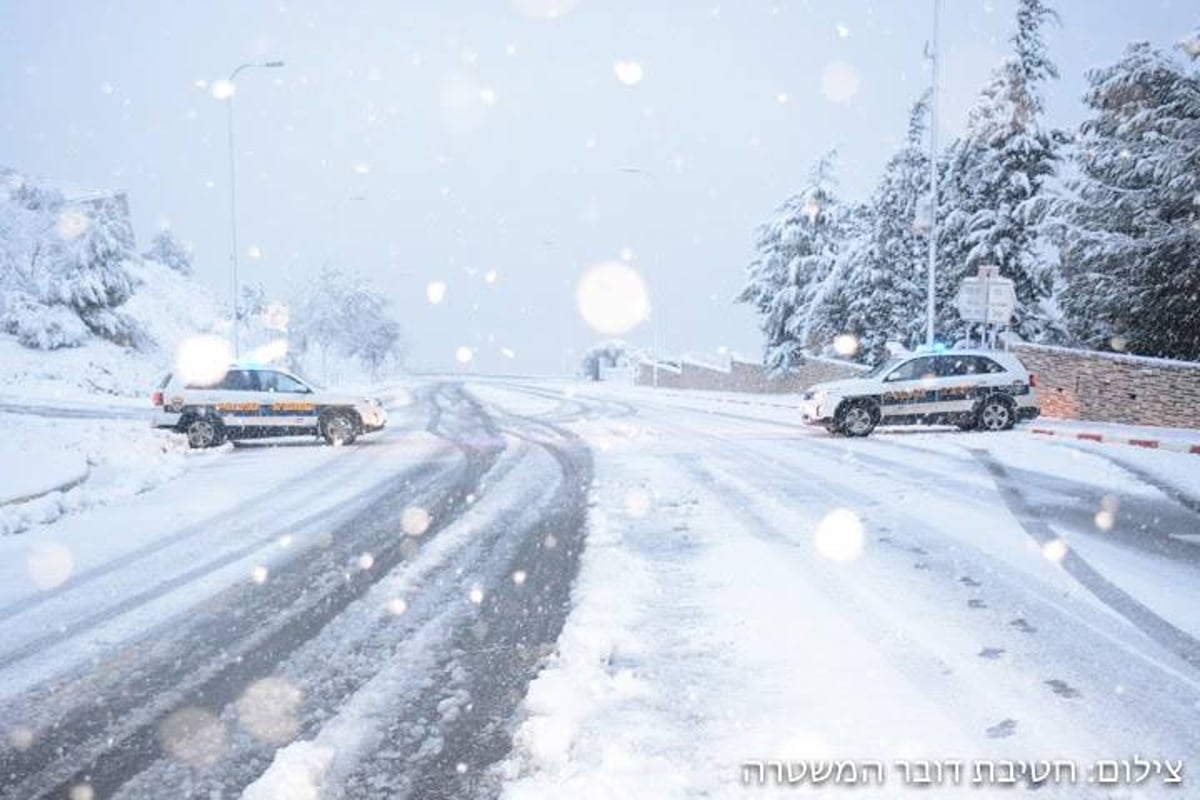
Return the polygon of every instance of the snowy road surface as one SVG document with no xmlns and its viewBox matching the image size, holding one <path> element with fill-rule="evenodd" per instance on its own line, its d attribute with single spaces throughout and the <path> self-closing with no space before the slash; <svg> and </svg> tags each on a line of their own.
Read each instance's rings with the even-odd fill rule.
<svg viewBox="0 0 1200 800">
<path fill-rule="evenodd" d="M 966 763 L 960 784 L 924 790 L 933 796 L 1013 796 L 1014 788 L 975 779 L 972 763 L 1068 761 L 1078 770 L 1037 787 L 1038 797 L 1192 796 L 1190 768 L 1200 745 L 1200 520 L 1192 455 L 1140 453 L 1005 434 L 886 430 L 866 440 L 834 439 L 799 427 L 788 403 L 547 382 L 483 380 L 466 385 L 432 381 L 416 387 L 388 430 L 351 448 L 243 446 L 201 457 L 180 479 L 0 541 L 0 797 L 196 797 L 629 798 L 843 796 L 848 787 L 759 784 L 749 763 L 882 762 L 887 784 L 851 791 L 857 797 L 902 797 L 915 792 L 896 765 L 920 759 Z M 1098 761 L 1159 763 L 1150 777 L 1106 785 Z M 1163 785 L 1182 761 L 1183 789 Z"/>
</svg>

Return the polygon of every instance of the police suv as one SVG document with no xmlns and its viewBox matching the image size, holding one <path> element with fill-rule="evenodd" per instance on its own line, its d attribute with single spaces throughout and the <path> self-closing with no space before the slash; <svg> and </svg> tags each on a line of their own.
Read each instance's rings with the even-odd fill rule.
<svg viewBox="0 0 1200 800">
<path fill-rule="evenodd" d="M 315 388 L 288 372 L 271 367 L 233 365 L 215 382 L 204 385 L 188 382 L 168 373 L 151 397 L 156 408 L 152 425 L 186 434 L 191 448 L 212 447 L 228 440 L 297 435 L 317 435 L 334 445 L 351 444 L 359 434 L 383 429 L 387 420 L 386 412 L 377 400 L 329 392 Z"/>
<path fill-rule="evenodd" d="M 891 359 L 854 378 L 812 385 L 802 396 L 802 418 L 806 423 L 824 426 L 831 432 L 854 436 L 867 436 L 878 424 L 953 424 L 964 430 L 978 429 L 989 431 L 1007 430 L 1017 422 L 1035 418 L 1039 413 L 1036 396 L 1036 380 L 1013 353 L 987 350 L 958 350 L 929 354 L 913 354 Z"/>
</svg>

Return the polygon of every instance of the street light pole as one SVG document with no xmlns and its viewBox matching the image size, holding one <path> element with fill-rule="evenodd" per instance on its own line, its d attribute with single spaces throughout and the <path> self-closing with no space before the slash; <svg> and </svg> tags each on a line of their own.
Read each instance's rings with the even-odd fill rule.
<svg viewBox="0 0 1200 800">
<path fill-rule="evenodd" d="M 938 81 L 940 56 L 939 47 L 940 0 L 933 0 L 933 36 L 930 55 L 931 63 L 930 140 L 930 217 L 927 280 L 927 305 L 926 344 L 929 348 L 933 348 L 935 335 L 936 285 L 935 277 L 936 271 L 938 192 L 938 156 L 937 152 L 938 130 L 938 99 L 939 85 Z"/>
<path fill-rule="evenodd" d="M 231 266 L 231 283 L 232 337 L 233 353 L 235 358 L 240 355 L 239 328 L 239 298 L 237 204 L 235 129 L 234 122 L 234 96 L 236 92 L 235 79 L 240 72 L 249 68 L 279 68 L 285 66 L 283 61 L 245 63 L 238 66 L 231 74 L 223 86 L 214 88 L 214 94 L 220 99 L 225 99 L 227 103 L 227 127 L 229 170 L 231 252 L 230 256 Z"/>
</svg>

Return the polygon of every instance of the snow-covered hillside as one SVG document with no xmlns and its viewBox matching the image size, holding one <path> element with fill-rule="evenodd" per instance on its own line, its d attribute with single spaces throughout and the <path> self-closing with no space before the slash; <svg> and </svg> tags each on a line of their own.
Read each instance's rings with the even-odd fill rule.
<svg viewBox="0 0 1200 800">
<path fill-rule="evenodd" d="M 172 352 L 183 337 L 215 329 L 222 312 L 211 293 L 191 279 L 186 255 L 164 231 L 146 254 L 139 257 L 126 196 L 119 191 L 81 188 L 21 174 L 10 168 L 0 168 L 0 394 L 10 398 L 77 399 L 86 395 L 137 396 L 167 367 Z"/>
<path fill-rule="evenodd" d="M 211 292 L 191 279 L 156 262 L 140 261 L 130 265 L 129 271 L 137 283 L 132 296 L 119 308 L 137 323 L 144 335 L 140 348 L 122 346 L 93 335 L 78 347 L 39 350 L 23 346 L 14 335 L 0 333 L 0 396 L 7 398 L 77 400 L 92 395 L 132 398 L 146 397 L 156 379 L 168 370 L 176 347 L 187 336 L 220 329 L 221 309 Z"/>
</svg>

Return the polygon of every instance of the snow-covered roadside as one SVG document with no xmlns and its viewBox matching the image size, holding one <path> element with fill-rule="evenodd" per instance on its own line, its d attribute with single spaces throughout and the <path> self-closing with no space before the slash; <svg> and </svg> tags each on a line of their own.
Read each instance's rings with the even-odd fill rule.
<svg viewBox="0 0 1200 800">
<path fill-rule="evenodd" d="M 129 498 L 182 475 L 190 461 L 185 437 L 151 429 L 144 420 L 67 419 L 0 413 L 0 429 L 5 433 L 0 448 L 0 498 L 33 498 L 0 505 L 0 534 L 20 533 L 35 525 L 50 523 L 67 514 Z M 70 484 L 64 492 L 54 489 Z"/>
<path fill-rule="evenodd" d="M 1187 753 L 1186 712 L 1200 685 L 1178 663 L 1088 594 L 1024 533 L 971 450 L 982 446 L 1013 470 L 1034 468 L 1022 481 L 1071 481 L 1097 495 L 1112 491 L 1159 499 L 1160 492 L 1102 459 L 1012 433 L 995 437 L 923 434 L 867 442 L 774 436 L 771 425 L 711 417 L 660 407 L 633 426 L 614 420 L 576 428 L 598 446 L 596 483 L 588 542 L 558 653 L 529 688 L 513 754 L 501 766 L 505 799 L 739 797 L 758 787 L 743 785 L 739 768 L 746 762 L 878 758 L 887 765 L 888 785 L 855 795 L 892 797 L 905 790 L 894 760 L 903 758 L 1021 760 L 1064 757 L 1081 765 L 1142 748 Z M 1053 797 L 1100 797 L 1084 785 L 1046 786 L 1038 793 Z M 850 788 L 792 786 L 811 796 L 843 796 Z M 1012 789 L 969 786 L 972 796 L 1011 796 Z"/>
</svg>

